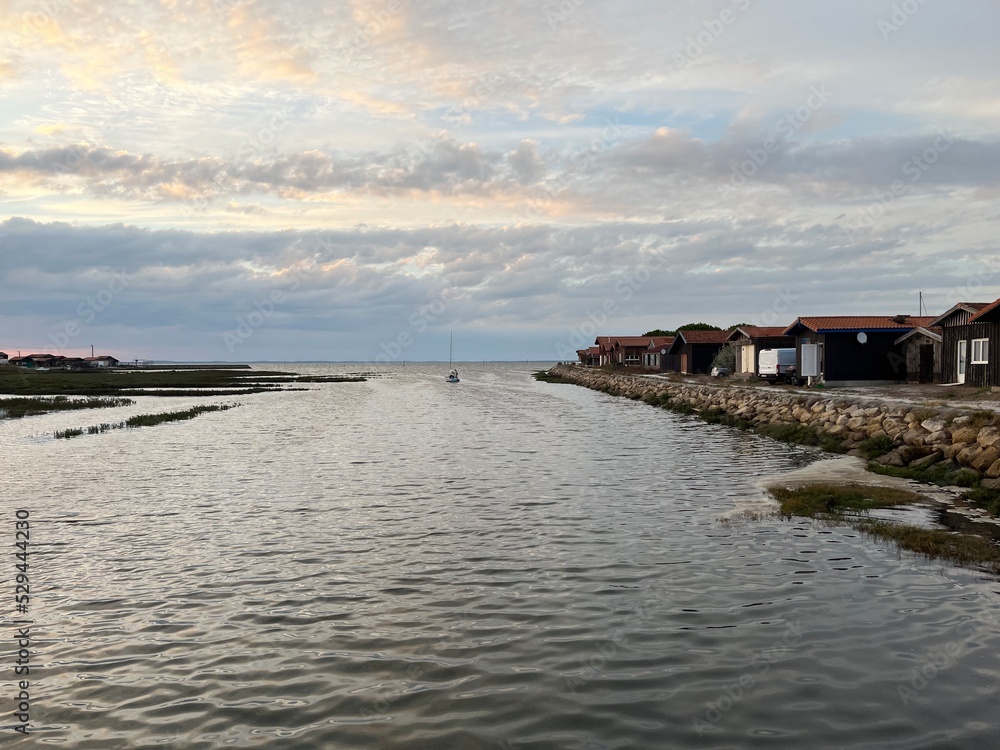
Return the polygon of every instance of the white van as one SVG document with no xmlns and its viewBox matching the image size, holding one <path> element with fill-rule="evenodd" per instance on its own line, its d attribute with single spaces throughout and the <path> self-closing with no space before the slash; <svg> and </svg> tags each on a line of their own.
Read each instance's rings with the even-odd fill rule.
<svg viewBox="0 0 1000 750">
<path fill-rule="evenodd" d="M 796 377 L 796 348 L 782 348 L 780 349 L 764 349 L 759 352 L 758 359 L 758 369 L 759 377 L 773 383 L 777 382 L 794 381 Z"/>
</svg>

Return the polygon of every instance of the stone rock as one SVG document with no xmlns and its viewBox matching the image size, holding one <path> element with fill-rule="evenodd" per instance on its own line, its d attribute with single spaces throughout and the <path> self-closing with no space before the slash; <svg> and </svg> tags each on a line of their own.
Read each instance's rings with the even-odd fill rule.
<svg viewBox="0 0 1000 750">
<path fill-rule="evenodd" d="M 904 467 L 906 463 L 898 451 L 892 451 L 876 459 L 876 462 L 883 465 L 895 467 Z"/>
<path fill-rule="evenodd" d="M 946 429 L 946 420 L 939 417 L 925 420 L 921 423 L 922 427 L 931 433 L 937 433 Z"/>
<path fill-rule="evenodd" d="M 977 439 L 978 444 L 984 448 L 990 448 L 1000 442 L 1000 428 L 993 426 L 986 426 L 981 429 L 978 434 Z"/>
<path fill-rule="evenodd" d="M 976 442 L 979 431 L 977 428 L 962 427 L 952 431 L 952 444 L 972 443 Z"/>
<path fill-rule="evenodd" d="M 846 455 L 856 457 L 865 458 L 865 454 L 861 450 L 857 448 L 853 448 L 848 450 Z"/>
<path fill-rule="evenodd" d="M 986 482 L 990 479 L 995 480 L 1000 480 L 1000 460 L 997 460 L 985 470 L 985 476 L 989 479 L 983 481 L 981 485 L 986 486 Z"/>
<path fill-rule="evenodd" d="M 936 451 L 935 452 L 921 458 L 912 461 L 909 465 L 912 468 L 926 468 L 940 461 L 945 457 L 942 451 Z"/>
<path fill-rule="evenodd" d="M 934 432 L 927 436 L 924 441 L 926 445 L 947 445 L 951 443 L 951 436 L 949 432 L 942 430 L 940 431 Z"/>
<path fill-rule="evenodd" d="M 868 421 L 863 417 L 854 417 L 848 421 L 846 426 L 852 431 L 857 431 L 866 426 Z"/>
<path fill-rule="evenodd" d="M 956 426 L 962 426 L 968 423 L 971 419 L 971 417 L 967 415 L 964 415 L 956 417 L 952 420 L 952 424 Z"/>
<path fill-rule="evenodd" d="M 988 478 L 981 480 L 981 487 L 988 489 L 1000 489 L 1000 479 L 996 478 Z"/>
<path fill-rule="evenodd" d="M 868 427 L 870 428 L 866 432 L 869 439 L 878 438 L 889 437 L 887 433 L 879 426 Z"/>
<path fill-rule="evenodd" d="M 996 461 L 1000 460 L 1000 447 L 991 447 L 985 449 L 970 465 L 978 471 L 985 471 L 991 467 Z"/>
<path fill-rule="evenodd" d="M 965 448 L 965 444 L 960 444 L 958 445 L 943 446 L 941 450 L 946 458 L 954 460 Z"/>
<path fill-rule="evenodd" d="M 846 435 L 846 438 L 857 443 L 859 443 L 867 439 L 866 433 L 860 432 L 851 432 Z"/>
<path fill-rule="evenodd" d="M 974 447 L 966 447 L 955 456 L 955 460 L 959 463 L 967 466 L 972 464 L 978 457 L 981 451 L 978 446 Z"/>
<path fill-rule="evenodd" d="M 923 445 L 928 433 L 922 428 L 915 428 L 907 431 L 901 438 L 904 443 L 908 445 Z"/>
</svg>

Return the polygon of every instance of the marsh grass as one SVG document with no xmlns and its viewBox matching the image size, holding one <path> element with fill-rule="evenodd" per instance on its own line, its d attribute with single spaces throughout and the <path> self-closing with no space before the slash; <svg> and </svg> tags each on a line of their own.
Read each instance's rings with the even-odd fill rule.
<svg viewBox="0 0 1000 750">
<path fill-rule="evenodd" d="M 167 422 L 190 420 L 203 413 L 226 411 L 241 405 L 238 403 L 197 406 L 182 410 L 152 414 L 139 414 L 117 423 L 104 423 L 84 428 L 77 428 L 53 432 L 54 438 L 67 438 L 79 436 L 85 434 L 101 434 L 112 430 L 125 429 L 153 426 Z"/>
<path fill-rule="evenodd" d="M 344 382 L 363 382 L 366 378 L 357 376 L 313 376 L 273 371 L 233 370 L 107 370 L 103 368 L 81 371 L 39 371 L 13 366 L 0 367 L 0 393 L 13 395 L 126 396 L 154 395 L 159 396 L 195 396 L 232 395 L 277 390 L 289 384 Z M 138 389 L 159 389 L 143 393 Z"/>
<path fill-rule="evenodd" d="M 55 411 L 61 411 L 102 408 L 112 408 L 132 405 L 136 402 L 129 398 L 106 398 L 92 397 L 71 399 L 65 396 L 54 396 L 38 398 L 0 398 L 0 418 L 15 419 L 39 415 Z"/>
<path fill-rule="evenodd" d="M 550 383 L 565 383 L 569 384 L 574 382 L 557 374 L 555 374 L 544 370 L 540 370 L 533 373 L 533 377 L 536 381 Z"/>
<path fill-rule="evenodd" d="M 975 534 L 959 533 L 941 529 L 927 529 L 903 523 L 870 518 L 866 515 L 873 510 L 911 504 L 921 499 L 916 493 L 901 489 L 860 485 L 841 485 L 815 484 L 792 488 L 773 488 L 769 490 L 779 503 L 781 515 L 787 518 L 801 516 L 846 524 L 872 538 L 893 542 L 900 548 L 933 559 L 942 559 L 953 563 L 984 568 L 994 573 L 1000 573 L 1000 547 L 985 537 Z"/>
<path fill-rule="evenodd" d="M 977 486 L 980 481 L 980 475 L 973 470 L 962 468 L 955 469 L 949 462 L 943 461 L 927 467 L 899 467 L 885 466 L 871 461 L 866 468 L 873 473 L 918 481 L 941 486 L 954 486 L 971 488 Z"/>
</svg>

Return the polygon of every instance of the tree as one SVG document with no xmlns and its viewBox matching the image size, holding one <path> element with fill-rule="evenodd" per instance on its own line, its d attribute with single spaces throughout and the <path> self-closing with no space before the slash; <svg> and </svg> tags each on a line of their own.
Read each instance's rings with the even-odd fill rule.
<svg viewBox="0 0 1000 750">
<path fill-rule="evenodd" d="M 690 323 L 678 327 L 678 331 L 686 330 L 699 331 L 721 331 L 722 329 L 716 326 L 700 322 L 698 323 Z"/>
<path fill-rule="evenodd" d="M 748 327 L 752 327 L 754 325 L 750 323 L 738 323 L 728 327 L 726 330 L 732 331 L 738 328 Z"/>
<path fill-rule="evenodd" d="M 655 329 L 642 334 L 643 337 L 667 337 L 676 336 L 676 331 L 659 329 Z"/>
</svg>

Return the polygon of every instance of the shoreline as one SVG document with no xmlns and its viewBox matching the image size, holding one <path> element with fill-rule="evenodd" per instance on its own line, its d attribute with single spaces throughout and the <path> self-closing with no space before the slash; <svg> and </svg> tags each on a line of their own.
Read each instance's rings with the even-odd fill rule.
<svg viewBox="0 0 1000 750">
<path fill-rule="evenodd" d="M 885 400 L 875 403 L 853 393 L 808 393 L 725 384 L 702 384 L 557 364 L 539 379 L 578 385 L 702 419 L 705 423 L 731 426 L 785 442 L 813 446 L 825 452 L 815 462 L 780 476 L 760 477 L 754 484 L 760 495 L 719 518 L 723 522 L 738 521 L 741 516 L 777 514 L 780 503 L 775 491 L 805 492 L 811 488 L 850 489 L 910 493 L 935 516 L 944 529 L 991 540 L 1000 539 L 1000 518 L 965 498 L 970 489 L 994 494 L 1000 486 L 1000 433 L 996 415 L 947 407 L 913 409 L 913 404 L 897 404 Z"/>
</svg>

